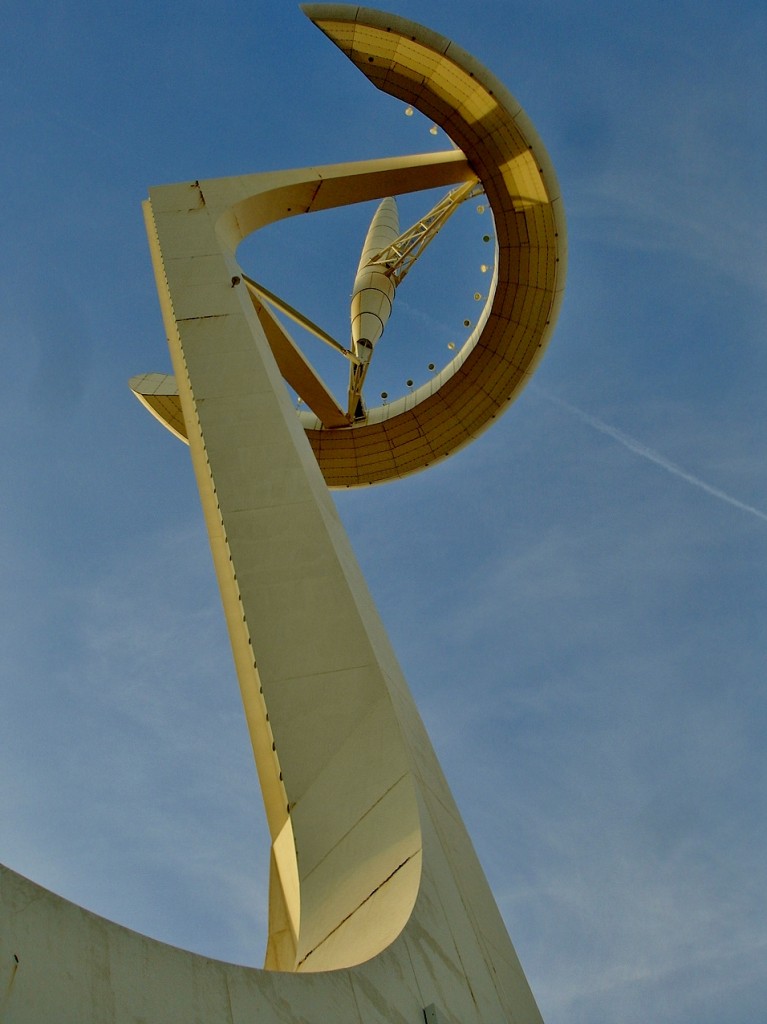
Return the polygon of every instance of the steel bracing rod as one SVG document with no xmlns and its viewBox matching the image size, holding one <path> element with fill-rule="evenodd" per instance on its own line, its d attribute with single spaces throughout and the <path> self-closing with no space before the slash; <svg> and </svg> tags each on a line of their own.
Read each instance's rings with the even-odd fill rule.
<svg viewBox="0 0 767 1024">
<path fill-rule="evenodd" d="M 474 179 L 452 190 L 446 195 L 422 218 L 369 261 L 368 266 L 381 265 L 385 267 L 388 274 L 398 286 L 428 245 L 463 202 L 483 193 L 484 189 L 478 180 Z"/>
<path fill-rule="evenodd" d="M 359 361 L 356 355 L 338 342 L 330 335 L 308 318 L 271 291 L 243 273 L 242 278 L 248 289 L 259 298 L 264 300 L 319 339 L 342 354 L 346 358 L 356 365 Z"/>
<path fill-rule="evenodd" d="M 349 381 L 347 415 L 350 422 L 366 418 L 367 412 L 362 391 L 369 364 L 361 363 L 350 367 L 350 377 Z"/>
</svg>

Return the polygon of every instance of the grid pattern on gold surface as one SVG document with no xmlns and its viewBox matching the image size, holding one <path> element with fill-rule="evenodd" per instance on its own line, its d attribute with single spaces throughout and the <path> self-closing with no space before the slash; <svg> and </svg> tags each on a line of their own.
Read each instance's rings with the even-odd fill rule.
<svg viewBox="0 0 767 1024">
<path fill-rule="evenodd" d="M 550 336 L 564 283 L 565 228 L 561 201 L 553 168 L 529 120 L 507 90 L 476 61 L 445 38 L 395 16 L 359 8 L 336 5 L 306 5 L 303 10 L 375 86 L 418 109 L 446 131 L 463 152 L 482 183 L 495 220 L 498 249 L 496 287 L 485 309 L 483 324 L 439 381 L 418 390 L 406 409 L 370 417 L 370 422 L 336 430 L 308 427 L 309 439 L 329 486 L 346 487 L 374 483 L 416 471 L 460 448 L 484 429 L 517 394 L 536 365 Z"/>
</svg>

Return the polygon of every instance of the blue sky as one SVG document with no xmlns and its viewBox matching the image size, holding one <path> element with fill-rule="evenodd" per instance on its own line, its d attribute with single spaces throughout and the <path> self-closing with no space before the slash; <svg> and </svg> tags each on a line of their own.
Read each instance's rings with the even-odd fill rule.
<svg viewBox="0 0 767 1024">
<path fill-rule="evenodd" d="M 491 431 L 454 458 L 404 482 L 338 496 L 339 505 L 548 1024 L 646 1021 L 751 1024 L 767 1005 L 766 711 L 765 560 L 767 549 L 765 278 L 765 12 L 757 3 L 413 2 L 387 6 L 454 39 L 502 79 L 531 115 L 556 165 L 567 207 L 570 250 L 568 290 L 558 329 L 534 383 Z M 0 860 L 72 900 L 157 938 L 219 957 L 258 965 L 264 948 L 267 850 L 260 800 L 187 451 L 145 413 L 126 388 L 130 375 L 170 368 L 139 207 L 151 184 L 444 148 L 448 142 L 368 85 L 292 4 L 179 4 L 30 3 L 6 5 L 1 43 L 3 205 L 0 334 L 3 354 L 1 550 Z M 242 251 L 245 268 L 340 336 L 348 329 L 346 305 L 370 209 L 273 228 Z M 446 350 L 473 298 L 484 222 L 470 209 L 404 282 L 385 341 L 397 381 Z"/>
</svg>

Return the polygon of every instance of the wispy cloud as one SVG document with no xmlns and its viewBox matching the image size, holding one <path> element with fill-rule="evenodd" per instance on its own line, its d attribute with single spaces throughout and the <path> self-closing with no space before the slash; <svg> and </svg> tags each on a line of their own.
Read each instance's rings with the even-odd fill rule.
<svg viewBox="0 0 767 1024">
<path fill-rule="evenodd" d="M 50 652 L 41 644 L 34 663 L 23 649 L 3 655 L 3 677 L 25 679 L 25 688 L 46 702 L 26 731 L 26 743 L 14 745 L 7 723 L 0 732 L 0 817 L 13 818 L 14 826 L 4 838 L 3 861 L 90 910 L 157 938 L 208 955 L 249 963 L 259 962 L 266 930 L 268 836 L 226 633 L 199 523 L 156 533 L 150 542 L 124 541 L 97 571 L 39 589 L 38 613 L 42 622 L 52 621 L 50 606 L 68 604 L 74 609 L 69 632 Z M 20 697 L 6 697 L 18 716 L 23 707 Z"/>
<path fill-rule="evenodd" d="M 560 398 L 532 384 L 529 389 L 563 409 L 603 434 L 610 437 L 633 453 L 653 463 L 673 475 L 712 496 L 740 510 L 767 522 L 767 513 L 742 501 L 696 476 L 668 459 L 663 455 L 615 427 Z"/>
</svg>

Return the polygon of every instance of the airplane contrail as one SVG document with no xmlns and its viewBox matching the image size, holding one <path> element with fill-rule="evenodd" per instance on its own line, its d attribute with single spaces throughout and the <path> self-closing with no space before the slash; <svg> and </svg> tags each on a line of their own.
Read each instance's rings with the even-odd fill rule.
<svg viewBox="0 0 767 1024">
<path fill-rule="evenodd" d="M 726 503 L 736 508 L 753 515 L 762 520 L 767 522 L 767 513 L 745 503 L 702 480 L 666 458 L 659 453 L 607 423 L 562 399 L 542 390 L 532 383 L 530 389 L 569 412 L 601 433 L 612 438 L 635 454 L 657 465 L 666 471 Z"/>
</svg>

